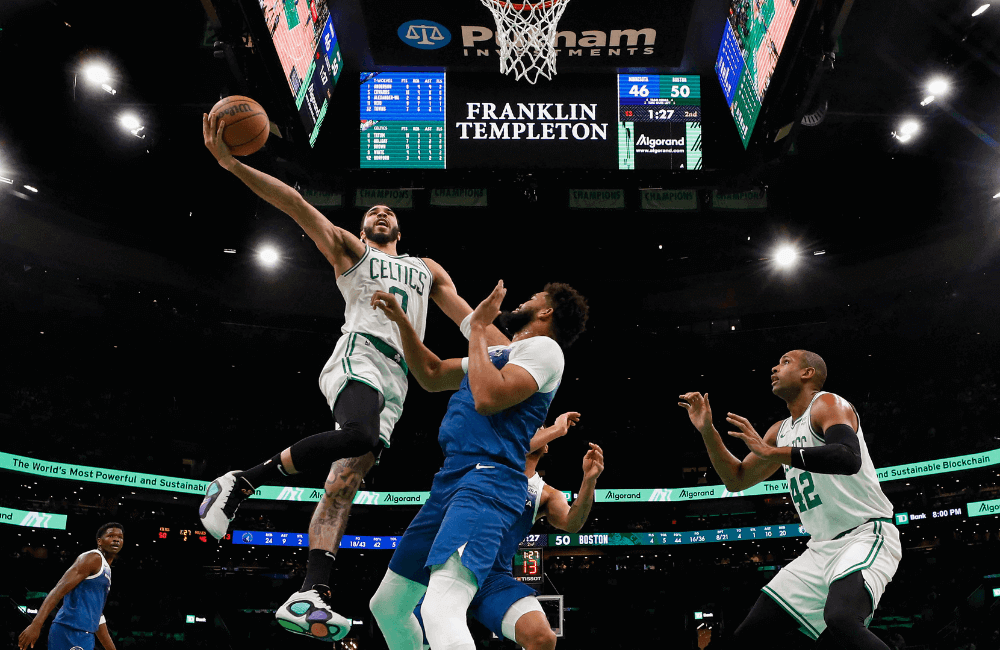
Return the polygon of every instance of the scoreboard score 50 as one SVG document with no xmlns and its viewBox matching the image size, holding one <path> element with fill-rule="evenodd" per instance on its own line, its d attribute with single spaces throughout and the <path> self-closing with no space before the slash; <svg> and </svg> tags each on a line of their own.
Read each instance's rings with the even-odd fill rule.
<svg viewBox="0 0 1000 650">
<path fill-rule="evenodd" d="M 482 74 L 431 72 L 367 72 L 361 74 L 360 100 L 360 168 L 515 169 L 556 168 L 702 170 L 701 80 L 698 75 L 618 74 L 565 74 L 543 85 L 527 87 Z"/>
</svg>

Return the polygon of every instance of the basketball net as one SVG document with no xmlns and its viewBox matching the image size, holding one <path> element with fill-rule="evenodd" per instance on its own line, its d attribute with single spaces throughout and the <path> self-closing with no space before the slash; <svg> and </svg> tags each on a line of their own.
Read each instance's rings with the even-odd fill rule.
<svg viewBox="0 0 1000 650">
<path fill-rule="evenodd" d="M 548 0 L 534 4 L 517 4 L 503 0 L 481 0 L 491 11 L 497 23 L 496 41 L 500 47 L 501 70 L 503 74 L 514 73 L 516 79 L 525 79 L 534 84 L 540 76 L 550 80 L 557 73 L 555 45 L 557 24 L 569 0 Z"/>
</svg>

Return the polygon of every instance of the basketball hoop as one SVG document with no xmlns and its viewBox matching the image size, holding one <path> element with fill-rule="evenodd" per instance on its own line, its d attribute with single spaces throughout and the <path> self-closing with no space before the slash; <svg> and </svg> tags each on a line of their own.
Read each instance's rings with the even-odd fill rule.
<svg viewBox="0 0 1000 650">
<path fill-rule="evenodd" d="M 534 4 L 526 3 L 520 4 L 503 0 L 481 0 L 484 5 L 491 10 L 497 25 L 496 40 L 500 48 L 501 72 L 507 74 L 514 73 L 516 79 L 526 79 L 533 85 L 540 76 L 550 80 L 557 73 L 555 46 L 557 24 L 569 0 L 548 0 Z"/>
</svg>

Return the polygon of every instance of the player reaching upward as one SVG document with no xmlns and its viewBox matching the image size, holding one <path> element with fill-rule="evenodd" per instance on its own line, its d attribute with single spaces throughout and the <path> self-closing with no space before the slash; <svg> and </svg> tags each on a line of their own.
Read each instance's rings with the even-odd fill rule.
<svg viewBox="0 0 1000 650">
<path fill-rule="evenodd" d="M 81 554 L 47 595 L 32 622 L 18 637 L 18 649 L 33 648 L 38 639 L 45 620 L 62 598 L 63 603 L 50 628 L 47 643 L 48 650 L 94 650 L 95 639 L 100 640 L 105 650 L 116 650 L 108 631 L 103 611 L 111 583 L 110 563 L 114 561 L 123 544 L 123 529 L 121 524 L 109 521 L 97 530 L 97 548 Z"/>
<path fill-rule="evenodd" d="M 240 504 L 260 485 L 280 481 L 283 476 L 304 472 L 328 472 L 324 491 L 309 525 L 310 552 L 303 586 L 275 614 L 280 624 L 293 632 L 329 640 L 338 640 L 349 632 L 350 620 L 332 611 L 328 584 L 336 552 L 345 529 L 354 494 L 384 447 L 389 447 L 392 430 L 401 413 L 407 388 L 407 364 L 403 357 L 398 327 L 369 306 L 371 293 L 380 290 L 397 296 L 419 339 L 423 337 L 430 298 L 459 325 L 473 310 L 458 294 L 448 273 L 431 259 L 396 254 L 400 233 L 396 214 L 383 204 L 370 208 L 362 219 L 360 238 L 336 226 L 288 185 L 235 159 L 221 137 L 225 122 L 216 114 L 203 117 L 203 142 L 222 167 L 231 172 L 259 196 L 293 218 L 333 266 L 345 304 L 345 322 L 341 337 L 318 379 L 338 429 L 304 438 L 249 470 L 225 474 L 211 483 L 198 512 L 208 532 L 218 539 L 223 537 Z M 484 335 L 497 344 L 508 340 L 492 325 Z"/>
<path fill-rule="evenodd" d="M 440 428 L 439 441 L 445 456 L 444 466 L 435 476 L 429 498 L 409 526 L 395 550 L 387 572 L 370 605 L 391 650 L 419 649 L 423 635 L 412 611 L 426 590 L 421 611 L 428 639 L 433 648 L 460 650 L 475 648 L 466 620 L 467 608 L 493 568 L 503 537 L 522 514 L 527 496 L 527 479 L 523 470 L 532 437 L 542 423 L 561 380 L 564 363 L 563 348 L 571 344 L 583 330 L 588 311 L 585 300 L 568 285 L 551 283 L 507 317 L 507 326 L 515 333 L 509 346 L 488 348 L 484 330 L 496 318 L 505 291 L 502 281 L 471 315 L 468 358 L 441 360 L 422 344 L 393 295 L 377 291 L 371 302 L 401 327 L 404 352 L 418 382 L 427 390 L 455 390 Z"/>
<path fill-rule="evenodd" d="M 526 650 L 550 650 L 556 646 L 556 638 L 535 595 L 535 590 L 512 577 L 513 558 L 521 541 L 526 537 L 535 521 L 546 516 L 550 524 L 558 529 L 573 533 L 578 532 L 586 521 L 593 506 L 597 479 L 604 470 L 603 451 L 597 444 L 590 443 L 583 460 L 584 477 L 577 496 L 572 505 L 568 503 L 564 494 L 548 485 L 536 471 L 537 464 L 548 451 L 547 445 L 528 454 L 525 465 L 525 474 L 528 478 L 528 498 L 520 518 L 504 537 L 494 566 L 471 602 L 468 612 L 499 637 L 510 639 Z M 565 427 L 562 421 L 571 413 L 559 417 L 554 427 Z M 419 617 L 419 606 L 413 613 Z"/>
<path fill-rule="evenodd" d="M 784 465 L 791 495 L 804 529 L 811 535 L 805 552 L 785 567 L 770 581 L 732 639 L 755 647 L 797 628 L 815 640 L 824 635 L 845 648 L 871 650 L 888 648 L 866 627 L 901 558 L 899 534 L 892 522 L 892 505 L 881 491 L 855 408 L 843 398 L 821 390 L 827 378 L 827 366 L 818 354 L 798 349 L 784 354 L 772 371 L 772 392 L 785 401 L 792 416 L 771 426 L 762 439 L 747 419 L 729 412 L 727 421 L 740 430 L 729 434 L 744 441 L 751 452 L 741 461 L 728 451 L 713 424 L 708 396 L 695 392 L 680 395 L 691 421 L 703 436 L 712 464 L 730 492 L 740 492 L 764 480 Z"/>
</svg>

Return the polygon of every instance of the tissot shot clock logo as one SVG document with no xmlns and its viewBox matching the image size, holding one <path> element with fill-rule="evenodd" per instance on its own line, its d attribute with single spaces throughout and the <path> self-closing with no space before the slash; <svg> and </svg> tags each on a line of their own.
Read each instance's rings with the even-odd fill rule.
<svg viewBox="0 0 1000 650">
<path fill-rule="evenodd" d="M 406 44 L 419 49 L 429 50 L 442 48 L 451 41 L 451 33 L 446 27 L 436 22 L 428 20 L 414 20 L 401 24 L 397 31 L 399 38 Z"/>
</svg>

